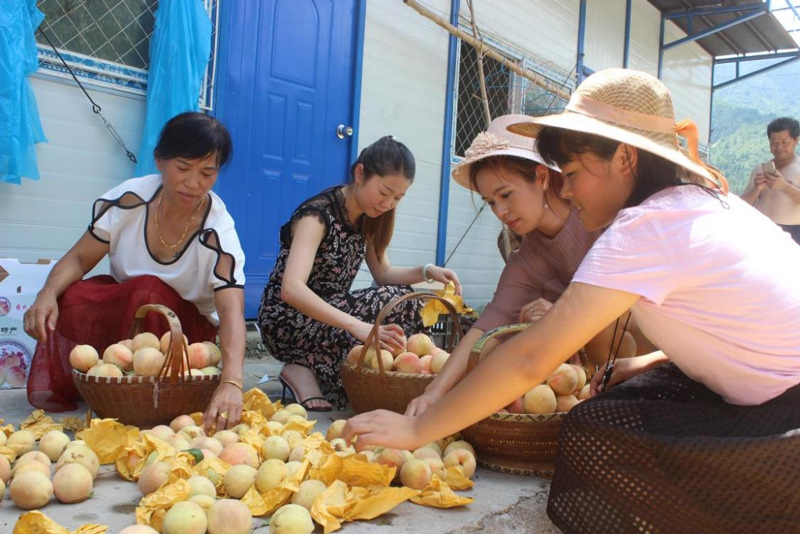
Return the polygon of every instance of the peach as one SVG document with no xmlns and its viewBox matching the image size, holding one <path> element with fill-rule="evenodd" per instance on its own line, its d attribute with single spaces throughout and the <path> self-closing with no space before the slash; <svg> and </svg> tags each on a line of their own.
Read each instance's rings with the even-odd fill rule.
<svg viewBox="0 0 800 534">
<path fill-rule="evenodd" d="M 303 445 L 296 445 L 291 451 L 289 456 L 288 461 L 302 461 L 305 457 L 305 449 Z"/>
<path fill-rule="evenodd" d="M 14 477 L 9 486 L 9 494 L 11 499 L 17 507 L 28 510 L 40 508 L 46 505 L 49 501 L 53 494 L 53 485 L 49 478 L 41 473 L 34 471 L 25 471 Z"/>
<path fill-rule="evenodd" d="M 291 476 L 295 474 L 298 470 L 302 468 L 304 464 L 302 462 L 296 461 L 288 461 L 290 462 L 286 462 L 286 467 L 288 472 L 288 476 Z"/>
<path fill-rule="evenodd" d="M 147 525 L 131 525 L 124 528 L 118 534 L 160 534 L 155 529 Z"/>
<path fill-rule="evenodd" d="M 294 414 L 285 409 L 282 409 L 275 412 L 270 419 L 270 422 L 274 422 L 282 424 L 286 424 L 289 418 Z"/>
<path fill-rule="evenodd" d="M 8 438 L 5 446 L 13 450 L 18 457 L 34 449 L 35 443 L 35 438 L 33 432 L 26 430 L 20 430 L 12 433 Z"/>
<path fill-rule="evenodd" d="M 11 476 L 11 468 L 10 463 L 6 456 L 0 454 L 0 480 L 5 484 L 7 484 Z"/>
<path fill-rule="evenodd" d="M 441 458 L 436 457 L 434 458 L 424 458 L 423 461 L 426 462 L 431 469 L 433 475 L 437 475 L 442 481 L 446 481 L 446 469 L 443 462 Z"/>
<path fill-rule="evenodd" d="M 392 356 L 396 358 L 398 356 L 402 353 L 406 352 L 407 340 L 405 334 L 401 334 L 402 339 L 402 343 L 401 347 L 391 352 Z"/>
<path fill-rule="evenodd" d="M 118 366 L 123 370 L 128 371 L 132 369 L 132 362 L 133 352 L 122 344 L 112 344 L 103 352 L 103 362 L 106 364 L 114 364 Z"/>
<path fill-rule="evenodd" d="M 173 419 L 169 426 L 175 433 L 179 432 L 184 427 L 196 424 L 193 418 L 188 415 L 180 415 Z"/>
<path fill-rule="evenodd" d="M 160 351 L 160 340 L 156 335 L 150 332 L 143 332 L 136 335 L 132 340 L 132 351 L 135 352 L 143 348 L 153 348 Z"/>
<path fill-rule="evenodd" d="M 189 364 L 192 369 L 201 369 L 210 365 L 211 359 L 211 355 L 208 347 L 202 343 L 191 343 L 188 348 L 188 354 Z"/>
<path fill-rule="evenodd" d="M 183 451 L 189 449 L 190 447 L 189 441 L 183 436 L 180 434 L 175 434 L 168 437 L 165 441 L 177 451 Z"/>
<path fill-rule="evenodd" d="M 546 383 L 535 387 L 525 394 L 523 400 L 525 413 L 532 414 L 540 414 L 553 413 L 557 406 L 557 400 L 554 392 Z"/>
<path fill-rule="evenodd" d="M 469 450 L 463 449 L 454 449 L 444 456 L 443 461 L 446 468 L 453 466 L 461 466 L 463 470 L 464 474 L 467 478 L 472 478 L 476 468 L 476 460 L 474 455 Z"/>
<path fill-rule="evenodd" d="M 390 351 L 381 349 L 379 358 L 375 356 L 375 353 L 371 353 L 369 356 L 369 361 L 365 360 L 369 368 L 378 370 L 382 362 L 383 371 L 391 371 L 393 363 L 393 358 Z"/>
<path fill-rule="evenodd" d="M 210 366 L 216 366 L 220 363 L 221 359 L 221 352 L 219 348 L 216 343 L 209 341 L 202 342 L 208 349 L 210 356 Z"/>
<path fill-rule="evenodd" d="M 421 447 L 412 452 L 414 458 L 423 460 L 429 458 L 441 458 L 439 454 L 433 449 L 429 447 Z"/>
<path fill-rule="evenodd" d="M 213 366 L 210 366 L 200 369 L 201 373 L 205 375 L 221 375 L 221 370 L 217 367 Z"/>
<path fill-rule="evenodd" d="M 420 490 L 428 486 L 432 477 L 432 471 L 430 465 L 423 460 L 415 458 L 405 463 L 402 467 L 400 473 L 400 478 L 403 485 L 410 488 Z"/>
<path fill-rule="evenodd" d="M 124 374 L 122 369 L 117 365 L 113 363 L 103 363 L 96 366 L 89 370 L 88 374 L 92 375 L 92 371 L 94 371 L 94 376 L 101 377 L 122 377 Z"/>
<path fill-rule="evenodd" d="M 233 466 L 243 464 L 256 468 L 259 464 L 258 453 L 254 447 L 245 443 L 237 442 L 224 447 L 223 451 L 219 455 L 219 459 L 224 461 Z"/>
<path fill-rule="evenodd" d="M 514 401 L 505 408 L 508 413 L 515 413 L 520 414 L 525 413 L 524 409 L 523 396 Z"/>
<path fill-rule="evenodd" d="M 431 370 L 432 374 L 438 374 L 442 369 L 449 358 L 450 354 L 444 351 L 440 351 L 433 355 L 431 363 Z"/>
<path fill-rule="evenodd" d="M 400 372 L 420 374 L 422 370 L 422 365 L 419 356 L 411 352 L 403 352 L 396 357 L 393 364 L 393 369 Z"/>
<path fill-rule="evenodd" d="M 244 423 L 240 423 L 230 429 L 233 432 L 240 436 L 240 437 L 252 428 L 248 424 Z"/>
<path fill-rule="evenodd" d="M 287 461 L 291 450 L 291 448 L 287 440 L 281 436 L 269 436 L 263 441 L 261 448 L 261 456 L 265 459 L 279 459 L 283 461 Z"/>
<path fill-rule="evenodd" d="M 171 339 L 171 333 L 172 332 L 168 331 L 160 337 L 159 347 L 158 347 L 163 354 L 167 353 L 170 347 Z M 188 338 L 183 334 L 183 341 L 185 346 L 189 346 Z"/>
<path fill-rule="evenodd" d="M 52 461 L 57 461 L 60 456 L 66 447 L 70 442 L 70 438 L 64 432 L 57 430 L 51 430 L 44 434 L 39 441 L 39 450 L 43 452 Z"/>
<path fill-rule="evenodd" d="M 248 465 L 241 464 L 233 466 L 227 470 L 223 477 L 223 486 L 228 496 L 233 498 L 240 499 L 248 492 L 255 482 L 257 474 L 257 469 Z"/>
<path fill-rule="evenodd" d="M 210 451 L 214 456 L 218 456 L 224 448 L 220 441 L 212 437 L 203 436 L 199 436 L 190 441 L 190 447 Z"/>
<path fill-rule="evenodd" d="M 137 483 L 140 491 L 144 496 L 148 495 L 156 491 L 169 480 L 171 470 L 168 462 L 158 461 L 147 466 L 141 473 Z"/>
<path fill-rule="evenodd" d="M 432 374 L 432 370 L 431 370 L 433 355 L 426 355 L 421 357 L 420 358 L 421 370 L 421 374 Z"/>
<path fill-rule="evenodd" d="M 216 489 L 213 483 L 207 478 L 199 475 L 195 475 L 188 478 L 187 481 L 191 487 L 189 495 L 189 498 L 198 495 L 203 495 L 215 498 L 216 496 Z"/>
<path fill-rule="evenodd" d="M 154 436 L 161 440 L 165 440 L 172 435 L 176 434 L 169 426 L 165 425 L 158 425 L 154 427 L 148 431 Z"/>
<path fill-rule="evenodd" d="M 208 534 L 249 534 L 252 529 L 252 515 L 247 505 L 241 501 L 234 499 L 222 499 L 217 501 L 207 510 L 208 524 Z"/>
<path fill-rule="evenodd" d="M 568 394 L 570 395 L 561 395 L 557 396 L 557 403 L 556 412 L 567 412 L 580 402 L 574 395 Z"/>
<path fill-rule="evenodd" d="M 326 433 L 326 440 L 330 441 L 341 436 L 343 430 L 347 422 L 347 419 L 340 419 L 333 422 L 328 429 Z"/>
<path fill-rule="evenodd" d="M 579 392 L 578 397 L 577 395 L 578 400 L 585 400 L 591 397 L 590 384 L 587 384 L 583 386 Z"/>
<path fill-rule="evenodd" d="M 374 459 L 375 462 L 384 465 L 393 466 L 397 468 L 399 473 L 401 469 L 408 459 L 402 450 L 390 448 L 386 448 L 377 453 Z"/>
<path fill-rule="evenodd" d="M 44 452 L 33 450 L 25 453 L 16 460 L 16 465 L 18 466 L 21 464 L 28 462 L 37 462 L 41 464 L 49 469 L 51 466 L 51 461 L 49 457 Z"/>
<path fill-rule="evenodd" d="M 204 429 L 195 425 L 187 425 L 180 430 L 177 434 L 181 436 L 189 442 L 199 437 L 205 437 Z"/>
<path fill-rule="evenodd" d="M 163 534 L 206 534 L 208 522 L 205 510 L 195 503 L 186 501 L 176 503 L 164 514 L 162 530 Z"/>
<path fill-rule="evenodd" d="M 436 452 L 439 457 L 442 457 L 443 453 L 441 446 L 436 442 L 431 442 L 424 445 L 422 446 L 425 448 L 430 448 Z"/>
<path fill-rule="evenodd" d="M 123 339 L 125 340 L 121 340 L 117 343 L 123 345 L 129 349 L 133 352 L 133 340 L 131 339 Z"/>
<path fill-rule="evenodd" d="M 189 497 L 188 500 L 189 502 L 193 502 L 199 505 L 206 512 L 215 501 L 217 497 L 212 497 L 208 495 L 202 494 L 197 494 Z"/>
<path fill-rule="evenodd" d="M 159 350 L 151 347 L 143 347 L 135 352 L 132 357 L 132 367 L 135 374 L 141 376 L 158 376 L 165 362 L 166 358 Z"/>
<path fill-rule="evenodd" d="M 63 466 L 55 475 L 52 482 L 55 495 L 59 502 L 67 504 L 78 503 L 86 500 L 91 496 L 93 489 L 93 478 L 91 473 L 81 464 L 74 463 Z"/>
<path fill-rule="evenodd" d="M 418 333 L 410 336 L 407 342 L 407 351 L 412 352 L 421 357 L 426 355 L 430 355 L 435 347 L 433 340 L 427 335 L 423 333 Z"/>
<path fill-rule="evenodd" d="M 583 388 L 587 380 L 587 376 L 585 370 L 579 365 L 569 364 L 571 368 L 575 371 L 578 377 L 578 383 L 573 391 L 578 391 Z"/>
<path fill-rule="evenodd" d="M 296 430 L 284 430 L 281 435 L 287 442 L 289 444 L 290 450 L 298 446 L 298 445 L 302 445 L 304 438 L 303 434 Z"/>
<path fill-rule="evenodd" d="M 311 534 L 315 528 L 309 511 L 302 506 L 295 504 L 285 504 L 275 511 L 270 520 L 269 529 L 269 534 Z"/>
<path fill-rule="evenodd" d="M 292 495 L 291 503 L 302 506 L 310 511 L 312 506 L 318 495 L 325 491 L 327 489 L 327 485 L 322 481 L 314 479 L 304 480 L 300 485 L 297 492 Z"/>
<path fill-rule="evenodd" d="M 51 478 L 51 469 L 48 465 L 47 467 L 43 465 L 39 462 L 33 461 L 28 462 L 20 463 L 15 464 L 11 471 L 11 476 L 12 480 L 22 472 L 31 471 L 35 471 L 40 473 L 44 475 L 49 479 Z"/>
<path fill-rule="evenodd" d="M 285 463 L 278 459 L 268 459 L 262 463 L 257 472 L 255 480 L 255 485 L 259 492 L 264 493 L 273 489 L 283 482 L 289 475 L 288 469 Z"/>
<path fill-rule="evenodd" d="M 447 445 L 444 450 L 442 456 L 443 456 L 454 450 L 460 449 L 464 449 L 469 451 L 474 455 L 472 456 L 477 456 L 474 448 L 471 444 L 466 441 L 462 440 L 456 440 Z"/>
<path fill-rule="evenodd" d="M 71 366 L 75 369 L 83 373 L 85 373 L 92 367 L 97 364 L 99 360 L 99 356 L 96 349 L 89 345 L 76 345 L 69 354 L 69 361 Z"/>
<path fill-rule="evenodd" d="M 568 364 L 561 364 L 555 372 L 547 379 L 546 384 L 551 387 L 555 394 L 560 395 L 567 395 L 575 391 L 579 378 L 575 369 Z"/>
<path fill-rule="evenodd" d="M 299 404 L 295 403 L 287 405 L 284 409 L 292 414 L 297 415 L 303 418 L 303 419 L 307 419 L 307 412 L 305 408 Z"/>
<path fill-rule="evenodd" d="M 355 344 L 350 350 L 345 360 L 355 366 L 357 365 L 363 348 L 363 344 Z M 370 347 L 367 351 L 367 353 L 364 358 L 364 362 L 365 364 L 370 354 L 374 354 L 374 348 Z"/>
<path fill-rule="evenodd" d="M 234 443 L 239 442 L 239 435 L 229 430 L 221 430 L 223 431 L 216 432 L 213 437 L 222 444 L 223 448 Z"/>
</svg>

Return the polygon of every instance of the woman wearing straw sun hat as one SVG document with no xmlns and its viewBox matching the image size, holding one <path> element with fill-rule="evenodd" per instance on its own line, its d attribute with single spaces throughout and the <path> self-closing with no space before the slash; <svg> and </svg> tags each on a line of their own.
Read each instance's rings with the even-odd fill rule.
<svg viewBox="0 0 800 534">
<path fill-rule="evenodd" d="M 533 140 L 528 137 L 511 133 L 506 128 L 512 124 L 530 121 L 530 117 L 523 115 L 504 115 L 493 120 L 486 132 L 479 133 L 452 174 L 455 182 L 481 196 L 500 220 L 522 238 L 519 249 L 509 254 L 492 300 L 478 320 L 454 349 L 446 365 L 422 395 L 410 401 L 406 415 L 418 415 L 456 385 L 465 376 L 468 357 L 473 344 L 487 331 L 500 326 L 537 320 L 564 292 L 581 261 L 598 235 L 583 229 L 569 203 L 559 195 L 563 179 L 556 165 L 547 165 L 533 147 Z M 607 350 L 612 332 L 608 332 L 588 344 L 587 353 L 595 358 Z M 625 335 L 626 356 L 633 355 L 635 343 L 630 335 Z"/>
<path fill-rule="evenodd" d="M 689 122 L 675 123 L 670 91 L 656 77 L 637 71 L 611 69 L 593 74 L 579 86 L 562 115 L 543 117 L 511 129 L 537 138 L 537 147 L 544 160 L 559 164 L 565 178 L 563 196 L 570 199 L 587 231 L 606 227 L 581 264 L 569 287 L 542 319 L 498 348 L 446 396 L 416 419 L 381 411 L 351 418 L 342 437 L 359 436 L 357 449 L 371 443 L 410 449 L 449 434 L 491 414 L 538 383 L 609 322 L 630 309 L 645 333 L 663 352 L 624 360 L 593 381 L 593 390 L 604 392 L 573 409 L 563 421 L 548 513 L 559 528 L 568 533 L 639 532 L 694 532 L 713 533 L 797 531 L 800 514 L 795 490 L 800 471 L 800 419 L 800 285 L 795 281 L 800 264 L 800 247 L 766 217 L 728 192 L 723 175 L 698 160 L 696 131 Z M 687 137 L 688 155 L 678 146 L 678 135 Z"/>
</svg>

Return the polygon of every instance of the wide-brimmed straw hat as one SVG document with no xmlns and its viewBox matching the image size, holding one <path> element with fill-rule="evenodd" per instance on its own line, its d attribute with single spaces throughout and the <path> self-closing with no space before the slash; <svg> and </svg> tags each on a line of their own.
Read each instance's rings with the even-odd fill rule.
<svg viewBox="0 0 800 534">
<path fill-rule="evenodd" d="M 507 129 L 509 125 L 529 122 L 533 118 L 523 115 L 516 115 L 512 114 L 499 117 L 493 120 L 486 131 L 477 135 L 465 153 L 465 158 L 452 170 L 451 177 L 460 185 L 471 190 L 475 190 L 470 182 L 470 167 L 476 162 L 492 156 L 512 156 L 540 163 L 554 170 L 559 170 L 556 166 L 545 163 L 543 159 L 535 149 L 533 140 L 529 136 L 512 133 Z"/>
<path fill-rule="evenodd" d="M 548 126 L 587 133 L 618 141 L 657 155 L 703 178 L 726 193 L 728 186 L 724 176 L 716 169 L 702 162 L 699 156 L 697 127 L 692 120 L 686 120 L 676 123 L 671 93 L 659 79 L 645 72 L 626 69 L 613 68 L 596 72 L 580 84 L 571 97 L 563 113 L 534 118 L 509 125 L 509 132 L 536 138 L 543 127 Z M 679 145 L 678 136 L 685 137 L 688 147 L 688 154 Z"/>
</svg>

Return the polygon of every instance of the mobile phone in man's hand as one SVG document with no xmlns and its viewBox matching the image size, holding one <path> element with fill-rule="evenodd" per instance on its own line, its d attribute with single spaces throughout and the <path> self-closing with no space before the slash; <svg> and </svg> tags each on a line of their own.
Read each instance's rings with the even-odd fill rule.
<svg viewBox="0 0 800 534">
<path fill-rule="evenodd" d="M 761 167 L 762 171 L 762 173 L 766 174 L 775 175 L 777 174 L 777 171 L 775 165 L 773 161 L 769 161 L 771 162 L 762 163 Z"/>
</svg>

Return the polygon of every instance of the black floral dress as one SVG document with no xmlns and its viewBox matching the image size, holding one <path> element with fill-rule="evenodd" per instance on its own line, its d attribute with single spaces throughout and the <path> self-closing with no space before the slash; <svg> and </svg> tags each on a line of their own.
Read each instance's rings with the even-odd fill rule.
<svg viewBox="0 0 800 534">
<path fill-rule="evenodd" d="M 307 282 L 308 287 L 329 304 L 367 323 L 374 323 L 380 310 L 391 300 L 412 291 L 411 286 L 380 286 L 350 291 L 351 286 L 365 257 L 366 243 L 359 226 L 352 225 L 347 214 L 341 185 L 326 190 L 302 203 L 280 231 L 281 250 L 268 283 L 265 287 L 259 311 L 259 322 L 264 343 L 278 360 L 310 368 L 314 371 L 323 394 L 330 403 L 340 409 L 346 407 L 347 401 L 340 373 L 341 364 L 351 347 L 360 342 L 346 331 L 312 319 L 281 300 L 281 285 L 292 240 L 292 225 L 300 219 L 309 216 L 316 216 L 325 225 L 325 234 L 316 254 L 313 267 Z M 417 299 L 400 303 L 387 317 L 384 324 L 398 324 L 409 335 L 424 329 L 418 312 L 422 304 Z"/>
</svg>

